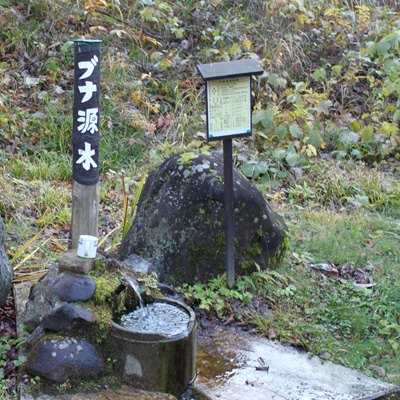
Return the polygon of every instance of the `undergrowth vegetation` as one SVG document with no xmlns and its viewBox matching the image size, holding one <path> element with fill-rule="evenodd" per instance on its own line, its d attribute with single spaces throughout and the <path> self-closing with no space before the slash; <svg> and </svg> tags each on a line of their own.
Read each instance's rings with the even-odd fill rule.
<svg viewBox="0 0 400 400">
<path fill-rule="evenodd" d="M 398 281 L 400 254 L 397 248 L 400 235 L 400 221 L 378 214 L 372 214 L 368 211 L 353 213 L 340 213 L 308 207 L 302 210 L 285 207 L 281 212 L 286 216 L 290 228 L 293 251 L 288 255 L 285 263 L 277 270 L 257 271 L 251 275 L 239 277 L 233 290 L 227 289 L 225 275 L 214 278 L 208 284 L 184 285 L 177 289 L 195 309 L 213 311 L 216 319 L 227 325 L 239 325 L 262 334 L 271 339 L 307 350 L 325 359 L 360 370 L 370 375 L 376 374 L 376 366 L 383 368 L 389 381 L 398 383 L 400 368 L 398 362 L 399 352 L 400 326 L 399 322 L 400 288 Z"/>
<path fill-rule="evenodd" d="M 399 179 L 400 135 L 400 8 L 396 0 L 267 0 L 174 0 L 79 1 L 51 0 L 0 0 L 0 214 L 7 228 L 7 246 L 15 273 L 15 282 L 36 278 L 67 248 L 71 210 L 73 67 L 73 39 L 102 39 L 100 144 L 101 210 L 99 231 L 100 245 L 106 251 L 116 250 L 134 216 L 134 210 L 146 173 L 177 152 L 205 148 L 221 152 L 221 143 L 206 144 L 204 84 L 195 69 L 198 64 L 247 58 L 255 58 L 266 72 L 253 81 L 253 135 L 247 139 L 233 141 L 235 166 L 265 194 L 289 224 L 293 248 L 279 271 L 263 271 L 238 279 L 236 288 L 229 292 L 222 276 L 206 284 L 180 288 L 188 301 L 213 313 L 220 319 L 252 324 L 259 332 L 275 340 L 293 343 L 323 357 L 372 374 L 371 366 L 380 366 L 386 370 L 386 379 L 400 384 L 399 341 L 399 290 L 400 186 Z M 358 281 L 356 270 L 368 277 L 366 286 Z M 328 272 L 315 266 L 327 264 Z"/>
</svg>

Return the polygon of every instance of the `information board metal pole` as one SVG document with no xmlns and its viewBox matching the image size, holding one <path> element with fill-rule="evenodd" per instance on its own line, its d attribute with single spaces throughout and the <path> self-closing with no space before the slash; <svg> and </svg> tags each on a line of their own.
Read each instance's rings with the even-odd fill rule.
<svg viewBox="0 0 400 400">
<path fill-rule="evenodd" d="M 235 268 L 234 245 L 234 205 L 233 178 L 232 155 L 232 139 L 227 139 L 223 141 L 224 165 L 224 188 L 225 222 L 226 250 L 227 280 L 227 285 L 230 290 L 235 286 Z"/>
<path fill-rule="evenodd" d="M 77 248 L 80 235 L 85 234 L 98 237 L 99 185 L 99 150 L 100 90 L 100 40 L 76 40 L 75 45 L 74 92 L 72 148 L 73 146 L 73 175 L 72 198 L 71 233 L 71 248 Z"/>
</svg>

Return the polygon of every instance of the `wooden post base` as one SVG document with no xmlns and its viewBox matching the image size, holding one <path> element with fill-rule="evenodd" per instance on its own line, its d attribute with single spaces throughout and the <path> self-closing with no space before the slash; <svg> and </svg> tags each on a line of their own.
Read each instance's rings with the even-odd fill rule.
<svg viewBox="0 0 400 400">
<path fill-rule="evenodd" d="M 79 236 L 84 234 L 98 237 L 98 216 L 100 196 L 100 184 L 98 183 L 91 185 L 82 185 L 74 180 L 72 188 L 72 205 L 71 228 L 71 249 L 77 249 L 79 240 Z"/>
</svg>

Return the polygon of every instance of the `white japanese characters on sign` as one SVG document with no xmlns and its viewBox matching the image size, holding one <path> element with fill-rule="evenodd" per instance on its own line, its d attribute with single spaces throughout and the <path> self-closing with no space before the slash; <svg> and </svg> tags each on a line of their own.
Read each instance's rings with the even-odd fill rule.
<svg viewBox="0 0 400 400">
<path fill-rule="evenodd" d="M 82 134 L 87 132 L 88 131 L 92 134 L 93 134 L 98 131 L 97 125 L 98 121 L 98 115 L 97 117 L 98 109 L 99 108 L 92 108 L 84 110 L 79 110 L 78 113 L 79 117 L 77 119 L 78 122 L 82 122 L 82 124 L 78 126 L 78 132 L 79 130 Z"/>
<path fill-rule="evenodd" d="M 80 92 L 85 94 L 82 100 L 82 103 L 84 103 L 88 101 L 92 98 L 93 92 L 96 92 L 97 90 L 97 86 L 90 81 L 86 81 L 85 84 L 85 86 L 79 86 L 78 88 Z"/>
<path fill-rule="evenodd" d="M 98 107 L 84 108 L 85 103 L 89 102 L 92 98 L 93 94 L 98 90 L 97 85 L 90 80 L 85 80 L 84 84 L 78 86 L 79 93 L 83 94 L 83 97 L 80 102 L 83 108 L 78 109 L 77 116 L 77 120 L 78 124 L 77 129 L 82 135 L 86 133 L 95 134 L 98 130 L 98 124 L 99 120 L 98 115 L 99 111 Z M 78 149 L 78 154 L 81 156 L 76 160 L 76 164 L 81 164 L 84 170 L 88 171 L 92 168 L 96 168 L 98 166 L 92 157 L 96 155 L 96 150 L 92 148 L 90 143 L 85 142 L 85 149 Z M 91 77 L 96 67 L 99 63 L 99 59 L 95 54 L 89 61 L 82 61 L 78 62 L 78 69 L 83 71 L 83 73 L 79 78 L 79 80 L 87 79 Z"/>
<path fill-rule="evenodd" d="M 93 159 L 92 157 L 95 155 L 95 150 L 92 150 L 91 147 L 90 143 L 85 142 L 85 149 L 78 149 L 78 153 L 82 156 L 77 160 L 76 164 L 82 164 L 82 167 L 87 171 L 92 167 L 96 169 L 97 165 Z"/>
<path fill-rule="evenodd" d="M 84 79 L 89 78 L 92 74 L 96 65 L 97 65 L 99 60 L 97 56 L 95 54 L 92 59 L 89 61 L 78 62 L 78 68 L 81 69 L 86 69 L 86 72 L 78 79 Z"/>
</svg>

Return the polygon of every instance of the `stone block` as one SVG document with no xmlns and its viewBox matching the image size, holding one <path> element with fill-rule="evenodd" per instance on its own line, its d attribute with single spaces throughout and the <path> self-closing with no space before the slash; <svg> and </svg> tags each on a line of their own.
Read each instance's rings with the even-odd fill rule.
<svg viewBox="0 0 400 400">
<path fill-rule="evenodd" d="M 58 263 L 59 272 L 70 272 L 74 274 L 78 274 L 87 275 L 93 268 L 95 263 L 95 259 L 83 258 L 78 256 L 76 249 L 72 249 L 65 252 L 60 256 Z"/>
<path fill-rule="evenodd" d="M 68 303 L 54 310 L 49 314 L 43 318 L 41 325 L 44 329 L 50 330 L 56 332 L 64 331 L 68 331 L 74 328 L 79 328 L 84 327 L 92 323 L 92 314 L 87 307 L 82 306 L 74 304 Z"/>
</svg>

